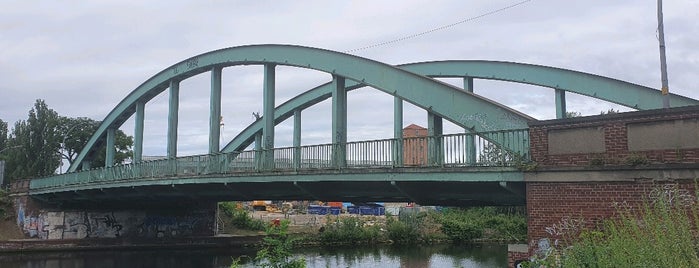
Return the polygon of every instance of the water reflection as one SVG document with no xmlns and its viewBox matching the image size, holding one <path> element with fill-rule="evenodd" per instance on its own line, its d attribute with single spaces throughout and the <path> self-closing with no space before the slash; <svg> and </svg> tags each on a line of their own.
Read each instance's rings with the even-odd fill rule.
<svg viewBox="0 0 699 268">
<path fill-rule="evenodd" d="M 385 268 L 390 267 L 413 268 L 438 267 L 507 267 L 507 245 L 483 244 L 478 245 L 440 245 L 409 247 L 393 247 L 389 246 L 373 247 L 329 248 L 320 248 L 301 250 L 299 256 L 305 257 L 309 268 L 320 267 L 380 267 Z"/>
<path fill-rule="evenodd" d="M 507 245 L 487 245 L 441 245 L 410 247 L 368 246 L 327 248 L 308 248 L 296 250 L 295 256 L 305 258 L 308 268 L 343 267 L 376 267 L 387 268 L 391 267 L 412 268 L 439 267 L 503 267 L 507 266 L 506 257 Z M 254 258 L 254 250 L 250 249 L 220 250 L 152 250 L 130 251 L 92 251 L 57 253 L 7 254 L 0 254 L 0 267 L 5 268 L 88 268 L 93 267 L 116 268 L 181 268 L 198 267 L 225 268 L 229 267 L 233 259 L 242 256 L 250 256 L 243 259 L 243 267 L 255 267 L 254 263 L 249 259 Z"/>
</svg>

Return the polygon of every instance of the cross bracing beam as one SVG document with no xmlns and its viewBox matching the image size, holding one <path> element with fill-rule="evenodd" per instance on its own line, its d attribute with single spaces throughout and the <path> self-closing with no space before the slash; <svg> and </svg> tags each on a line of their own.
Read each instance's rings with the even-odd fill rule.
<svg viewBox="0 0 699 268">
<path fill-rule="evenodd" d="M 532 118 L 505 106 L 476 95 L 468 93 L 450 85 L 382 63 L 359 57 L 332 51 L 306 47 L 283 45 L 255 45 L 222 49 L 202 54 L 173 65 L 152 77 L 135 89 L 108 114 L 69 169 L 69 173 L 75 171 L 93 149 L 103 141 L 107 128 L 117 128 L 133 114 L 137 103 L 145 103 L 165 90 L 173 79 L 179 81 L 210 70 L 215 67 L 221 67 L 240 65 L 284 65 L 312 69 L 343 77 L 361 84 L 371 86 L 405 100 L 444 118 L 452 120 L 459 125 L 472 127 L 474 131 L 479 131 L 524 128 Z"/>
</svg>

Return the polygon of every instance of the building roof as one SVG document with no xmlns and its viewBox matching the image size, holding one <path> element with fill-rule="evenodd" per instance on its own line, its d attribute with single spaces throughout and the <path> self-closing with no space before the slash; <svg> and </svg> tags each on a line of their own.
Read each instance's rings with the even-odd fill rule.
<svg viewBox="0 0 699 268">
<path fill-rule="evenodd" d="M 415 124 L 411 124 L 409 125 L 402 130 L 415 129 L 423 130 L 427 128 L 425 128 Z"/>
</svg>

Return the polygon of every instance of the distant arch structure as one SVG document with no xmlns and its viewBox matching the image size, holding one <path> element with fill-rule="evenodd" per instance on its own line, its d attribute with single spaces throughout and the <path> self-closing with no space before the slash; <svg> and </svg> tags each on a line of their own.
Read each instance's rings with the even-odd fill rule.
<svg viewBox="0 0 699 268">
<path fill-rule="evenodd" d="M 565 92 L 569 91 L 638 109 L 651 109 L 660 107 L 660 94 L 657 90 L 609 78 L 557 68 L 508 62 L 476 61 L 449 61 L 408 64 L 396 67 L 368 59 L 323 49 L 286 45 L 250 45 L 216 50 L 186 59 L 160 72 L 140 85 L 121 101 L 106 117 L 68 170 L 73 173 L 82 165 L 84 169 L 89 167 L 89 159 L 99 145 L 106 143 L 108 148 L 113 148 L 115 132 L 126 120 L 135 114 L 134 162 L 140 162 L 143 148 L 144 106 L 151 99 L 169 89 L 168 157 L 177 157 L 177 129 L 179 97 L 179 82 L 203 72 L 211 72 L 211 85 L 209 134 L 209 152 L 234 151 L 252 140 L 262 149 L 274 148 L 274 125 L 292 116 L 300 116 L 301 110 L 330 97 L 333 101 L 333 143 L 346 143 L 346 95 L 348 90 L 364 86 L 370 86 L 394 96 L 396 100 L 395 110 L 397 115 L 394 123 L 396 136 L 402 127 L 402 102 L 407 101 L 428 111 L 431 134 L 441 135 L 441 120 L 446 119 L 473 132 L 526 128 L 528 122 L 536 119 L 520 112 L 472 93 L 473 79 L 500 80 L 548 87 L 556 90 L 557 110 L 558 115 L 565 113 Z M 221 111 L 221 73 L 223 68 L 238 65 L 264 65 L 263 108 L 263 117 L 251 125 L 221 150 L 219 142 L 220 133 L 219 122 Z M 275 68 L 279 65 L 311 69 L 331 74 L 334 81 L 303 93 L 278 107 L 274 104 L 275 82 Z M 429 77 L 463 77 L 466 90 L 441 82 Z M 696 100 L 676 95 L 671 95 L 672 106 L 683 106 L 699 104 Z M 111 165 L 114 152 L 107 149 L 106 165 Z M 295 130 L 295 141 L 300 134 Z"/>
</svg>

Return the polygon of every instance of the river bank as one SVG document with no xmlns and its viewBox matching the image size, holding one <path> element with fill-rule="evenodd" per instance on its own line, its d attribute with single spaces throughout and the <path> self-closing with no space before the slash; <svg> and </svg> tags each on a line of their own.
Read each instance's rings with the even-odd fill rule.
<svg viewBox="0 0 699 268">
<path fill-rule="evenodd" d="M 175 238 L 159 239 L 134 239 L 114 238 L 84 239 L 47 240 L 33 239 L 24 239 L 0 241 L 0 253 L 23 252 L 72 251 L 99 250 L 120 250 L 159 249 L 216 248 L 235 248 L 254 247 L 259 244 L 264 236 L 259 235 L 233 236 L 200 237 Z"/>
</svg>

